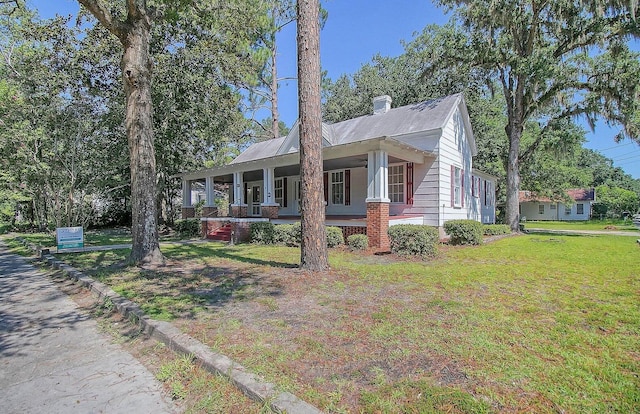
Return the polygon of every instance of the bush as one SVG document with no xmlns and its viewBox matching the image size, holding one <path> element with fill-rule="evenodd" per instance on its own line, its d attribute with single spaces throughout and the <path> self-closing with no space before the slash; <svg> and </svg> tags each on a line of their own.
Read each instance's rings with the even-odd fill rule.
<svg viewBox="0 0 640 414">
<path fill-rule="evenodd" d="M 273 223 L 269 222 L 254 222 L 250 224 L 250 243 L 269 244 L 273 243 L 274 235 L 274 227 Z"/>
<path fill-rule="evenodd" d="M 301 242 L 301 224 L 298 222 L 291 224 L 283 224 L 275 225 L 273 231 L 273 243 L 284 244 L 290 246 L 299 246 Z"/>
<path fill-rule="evenodd" d="M 399 225 L 391 226 L 388 230 L 388 234 L 390 238 L 391 248 L 392 252 L 402 255 L 418 255 L 424 257 L 432 256 L 436 254 L 437 250 L 437 245 L 439 238 L 439 234 L 437 229 L 433 227 L 424 225 L 410 225 Z"/>
<path fill-rule="evenodd" d="M 344 244 L 344 238 L 343 233 L 341 228 L 333 226 L 328 226 L 330 227 L 326 227 L 326 233 L 327 247 L 332 248 Z"/>
<path fill-rule="evenodd" d="M 347 237 L 347 243 L 349 247 L 355 250 L 366 250 L 368 247 L 368 239 L 367 235 L 361 234 L 354 234 Z"/>
<path fill-rule="evenodd" d="M 176 220 L 175 225 L 175 230 L 183 237 L 195 237 L 200 236 L 201 232 L 201 219 L 190 218 L 188 219 L 184 219 Z"/>
<path fill-rule="evenodd" d="M 291 241 L 291 234 L 293 226 L 292 224 L 280 224 L 274 225 L 273 232 L 273 243 L 280 244 L 284 244 L 286 245 L 293 244 Z"/>
<path fill-rule="evenodd" d="M 482 244 L 483 230 L 483 224 L 474 220 L 452 220 L 444 223 L 444 230 L 450 237 L 450 243 L 454 245 L 477 245 Z"/>
<path fill-rule="evenodd" d="M 497 235 L 509 234 L 512 232 L 511 231 L 508 225 L 502 224 L 494 224 L 488 225 L 488 224 L 483 226 L 483 231 L 484 235 L 490 236 Z"/>
</svg>

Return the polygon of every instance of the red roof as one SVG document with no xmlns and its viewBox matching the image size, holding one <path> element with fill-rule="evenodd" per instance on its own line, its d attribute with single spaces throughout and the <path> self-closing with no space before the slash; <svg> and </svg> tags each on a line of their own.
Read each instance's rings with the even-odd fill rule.
<svg viewBox="0 0 640 414">
<path fill-rule="evenodd" d="M 572 189 L 566 190 L 567 195 L 575 201 L 595 201 L 595 188 L 590 188 L 586 189 Z M 537 193 L 530 191 L 519 191 L 519 202 L 543 202 L 562 201 L 560 200 L 553 200 L 546 196 L 538 196 Z"/>
</svg>

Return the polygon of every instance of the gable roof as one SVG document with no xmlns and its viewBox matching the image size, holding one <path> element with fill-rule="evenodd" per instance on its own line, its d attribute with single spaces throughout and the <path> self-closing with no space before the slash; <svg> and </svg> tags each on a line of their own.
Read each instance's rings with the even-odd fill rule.
<svg viewBox="0 0 640 414">
<path fill-rule="evenodd" d="M 570 198 L 575 201 L 595 201 L 595 188 L 579 188 L 577 189 L 570 189 L 565 191 Z M 550 197 L 539 195 L 535 192 L 529 191 L 519 191 L 519 203 L 528 202 L 557 202 L 562 200 L 558 198 L 552 199 Z"/>
<path fill-rule="evenodd" d="M 442 130 L 447 124 L 456 111 L 460 110 L 465 127 L 469 132 L 468 137 L 473 155 L 477 152 L 469 117 L 462 93 L 391 109 L 387 113 L 366 115 L 332 124 L 322 123 L 323 147 L 328 147 L 381 138 L 392 138 L 413 148 L 412 141 L 403 139 L 403 137 L 417 133 Z M 299 151 L 299 124 L 297 120 L 287 136 L 253 144 L 233 160 L 231 164 L 243 163 Z"/>
</svg>

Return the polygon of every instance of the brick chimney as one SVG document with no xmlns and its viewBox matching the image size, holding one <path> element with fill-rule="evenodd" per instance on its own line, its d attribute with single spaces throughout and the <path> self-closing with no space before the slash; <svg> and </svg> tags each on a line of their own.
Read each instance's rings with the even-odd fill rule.
<svg viewBox="0 0 640 414">
<path fill-rule="evenodd" d="M 391 104 L 392 100 L 390 96 L 384 95 L 373 98 L 373 114 L 375 115 L 387 113 L 391 108 Z"/>
</svg>

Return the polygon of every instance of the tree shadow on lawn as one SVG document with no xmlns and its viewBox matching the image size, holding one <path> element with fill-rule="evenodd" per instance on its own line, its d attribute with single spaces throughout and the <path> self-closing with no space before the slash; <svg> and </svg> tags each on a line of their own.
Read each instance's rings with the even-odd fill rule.
<svg viewBox="0 0 640 414">
<path fill-rule="evenodd" d="M 212 257 L 231 260 L 250 264 L 282 268 L 298 268 L 298 265 L 281 261 L 260 259 L 256 258 L 248 257 L 232 246 L 207 246 L 209 245 L 199 246 L 191 244 L 189 245 L 180 245 L 172 246 L 169 253 L 167 255 L 172 258 L 178 259 L 182 259 L 202 257 Z"/>
</svg>

